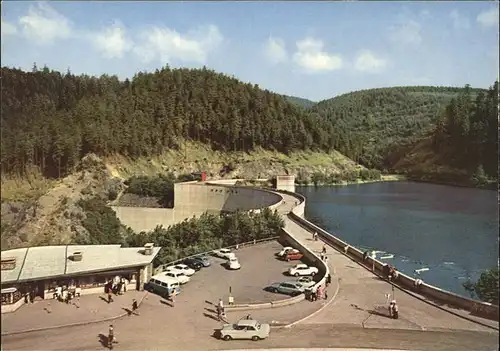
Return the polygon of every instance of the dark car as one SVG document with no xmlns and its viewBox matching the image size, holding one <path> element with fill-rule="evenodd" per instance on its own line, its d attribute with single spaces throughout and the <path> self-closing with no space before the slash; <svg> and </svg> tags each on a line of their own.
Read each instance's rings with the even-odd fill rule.
<svg viewBox="0 0 500 351">
<path fill-rule="evenodd" d="M 192 259 L 201 263 L 203 267 L 209 267 L 211 264 L 209 257 L 205 255 L 199 255 L 201 256 L 196 256 L 192 258 Z"/>
<path fill-rule="evenodd" d="M 190 257 L 182 262 L 190 268 L 195 269 L 193 270 L 199 271 L 203 266 L 203 264 L 199 261 Z"/>
</svg>

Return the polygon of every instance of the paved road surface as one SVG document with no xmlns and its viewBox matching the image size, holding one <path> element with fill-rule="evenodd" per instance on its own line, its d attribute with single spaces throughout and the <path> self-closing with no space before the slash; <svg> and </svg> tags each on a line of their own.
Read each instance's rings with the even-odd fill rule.
<svg viewBox="0 0 500 351">
<path fill-rule="evenodd" d="M 213 350 L 229 349 L 318 347 L 365 348 L 387 348 L 407 350 L 440 351 L 492 351 L 498 349 L 498 336 L 493 334 L 464 331 L 429 331 L 425 332 L 406 330 L 367 329 L 356 327 L 323 324 L 317 325 L 302 325 L 287 329 L 273 330 L 270 338 L 259 342 L 247 341 L 232 341 L 228 342 L 217 340 L 204 332 L 198 334 L 191 330 L 187 330 L 179 334 L 172 333 L 168 327 L 160 323 L 142 319 L 136 321 L 136 327 L 125 331 L 121 323 L 115 323 L 117 339 L 119 343 L 115 349 L 135 351 L 140 350 Z M 37 350 L 102 350 L 99 334 L 107 335 L 107 324 L 91 325 L 84 327 L 33 333 L 22 335 L 15 335 L 3 338 L 3 350 L 33 350 L 35 344 Z M 170 314 L 165 313 L 163 318 L 168 319 Z"/>
</svg>

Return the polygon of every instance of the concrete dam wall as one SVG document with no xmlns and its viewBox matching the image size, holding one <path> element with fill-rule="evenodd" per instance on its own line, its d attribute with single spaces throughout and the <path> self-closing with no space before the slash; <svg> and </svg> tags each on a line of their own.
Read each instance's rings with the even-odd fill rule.
<svg viewBox="0 0 500 351">
<path fill-rule="evenodd" d="M 268 207 L 273 208 L 277 207 L 281 202 L 283 198 L 279 194 L 259 189 L 220 184 L 192 182 L 178 183 L 174 185 L 174 209 L 116 206 L 112 206 L 118 217 L 123 224 L 132 228 L 135 232 L 150 231 L 161 225 L 166 228 L 171 225 L 182 222 L 184 220 L 195 216 L 199 216 L 205 212 L 217 214 L 224 211 L 228 211 L 232 212 L 238 210 L 246 211 L 253 210 L 257 210 Z"/>
</svg>

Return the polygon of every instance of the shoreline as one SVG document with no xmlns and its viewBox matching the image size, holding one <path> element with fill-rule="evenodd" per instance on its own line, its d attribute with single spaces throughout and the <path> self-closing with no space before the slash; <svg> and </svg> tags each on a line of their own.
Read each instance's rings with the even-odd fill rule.
<svg viewBox="0 0 500 351">
<path fill-rule="evenodd" d="M 345 186 L 352 185 L 365 184 L 383 182 L 389 182 L 404 181 L 408 180 L 405 175 L 391 174 L 387 175 L 381 175 L 381 179 L 363 180 L 358 180 L 354 182 L 344 181 L 342 183 L 330 184 L 321 184 L 319 183 L 316 185 L 312 183 L 304 184 L 295 184 L 296 187 L 330 187 Z"/>
<path fill-rule="evenodd" d="M 358 180 L 354 182 L 345 181 L 341 183 L 333 184 L 318 184 L 316 185 L 311 183 L 305 184 L 295 184 L 296 187 L 333 187 L 364 184 L 383 182 L 388 182 L 407 181 L 423 183 L 465 188 L 486 190 L 493 191 L 498 191 L 497 182 L 492 182 L 482 186 L 476 186 L 471 184 L 467 184 L 459 182 L 448 181 L 444 181 L 433 179 L 423 179 L 421 178 L 398 174 L 390 174 L 386 175 L 382 175 L 381 179 L 375 180 Z"/>
</svg>

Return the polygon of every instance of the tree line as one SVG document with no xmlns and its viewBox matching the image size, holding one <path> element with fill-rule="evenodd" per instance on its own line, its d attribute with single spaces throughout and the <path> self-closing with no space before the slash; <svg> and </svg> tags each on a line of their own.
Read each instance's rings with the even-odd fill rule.
<svg viewBox="0 0 500 351">
<path fill-rule="evenodd" d="M 389 163 L 388 157 L 392 150 L 415 143 L 439 129 L 436 144 L 449 141 L 454 154 L 464 152 L 462 140 L 470 140 L 472 144 L 467 149 L 468 157 L 482 157 L 480 164 L 487 175 L 492 173 L 494 123 L 489 122 L 495 113 L 492 90 L 449 87 L 401 87 L 364 90 L 343 95 L 311 105 L 297 98 L 282 96 L 208 69 L 171 69 L 168 65 L 151 73 L 139 72 L 131 79 L 121 81 L 115 76 L 104 75 L 97 77 L 52 71 L 46 67 L 40 69 L 35 65 L 30 73 L 6 67 L 1 69 L 3 83 L 1 89 L 2 134 L 0 159 L 2 172 L 22 174 L 32 166 L 39 167 L 45 176 L 60 177 L 70 172 L 82 156 L 90 152 L 103 156 L 116 153 L 131 157 L 150 156 L 156 155 L 167 149 L 182 149 L 184 140 L 189 139 L 202 142 L 217 150 L 250 151 L 258 146 L 283 152 L 312 149 L 327 151 L 336 150 L 369 168 L 386 169 Z M 447 117 L 445 133 L 441 110 L 452 101 L 454 105 L 447 109 L 447 114 L 455 118 Z M 483 108 L 474 109 L 478 103 Z"/>
<path fill-rule="evenodd" d="M 498 109 L 499 97 L 498 82 L 495 82 L 486 92 L 479 91 L 473 100 L 472 95 L 472 90 L 467 84 L 459 95 L 451 100 L 438 120 L 433 136 L 433 146 L 436 152 L 448 149 L 454 150 L 450 155 L 449 163 L 457 167 L 466 169 L 475 176 L 475 181 L 479 183 L 483 182 L 485 177 L 496 178 L 498 173 Z"/>
<path fill-rule="evenodd" d="M 182 148 L 183 140 L 189 139 L 206 143 L 219 150 L 240 150 L 249 151 L 258 146 L 283 152 L 288 152 L 295 149 L 331 149 L 332 126 L 319 116 L 289 102 L 282 96 L 260 89 L 258 85 L 246 84 L 234 78 L 206 69 L 170 69 L 168 65 L 151 73 L 138 72 L 131 80 L 120 81 L 116 76 L 103 75 L 97 78 L 86 75 L 77 76 L 68 71 L 64 74 L 45 67 L 38 69 L 35 64 L 31 73 L 5 67 L 1 68 L 2 80 L 2 111 L 1 169 L 4 174 L 13 172 L 23 174 L 28 167 L 37 166 L 47 176 L 60 177 L 70 172 L 83 155 L 92 152 L 100 156 L 117 153 L 132 157 L 157 155 L 167 148 Z"/>
<path fill-rule="evenodd" d="M 403 145 L 413 144 L 432 133 L 441 114 L 443 107 L 454 97 L 465 89 L 454 87 L 408 86 L 362 90 L 345 94 L 320 102 L 309 109 L 310 113 L 316 113 L 327 119 L 333 126 L 333 132 L 334 148 L 340 152 L 368 168 L 384 169 L 389 167 L 387 156 Z M 471 96 L 485 90 L 468 88 Z"/>
<path fill-rule="evenodd" d="M 158 246 L 162 246 L 162 249 L 154 261 L 155 266 L 171 262 L 180 258 L 196 254 L 255 240 L 270 238 L 279 235 L 280 231 L 284 226 L 283 220 L 279 214 L 266 208 L 259 213 L 239 212 L 215 215 L 206 213 L 197 218 L 192 218 L 171 226 L 167 229 L 160 226 L 150 232 L 130 235 L 127 239 L 127 246 L 139 247 L 149 242 L 153 242 Z"/>
</svg>

